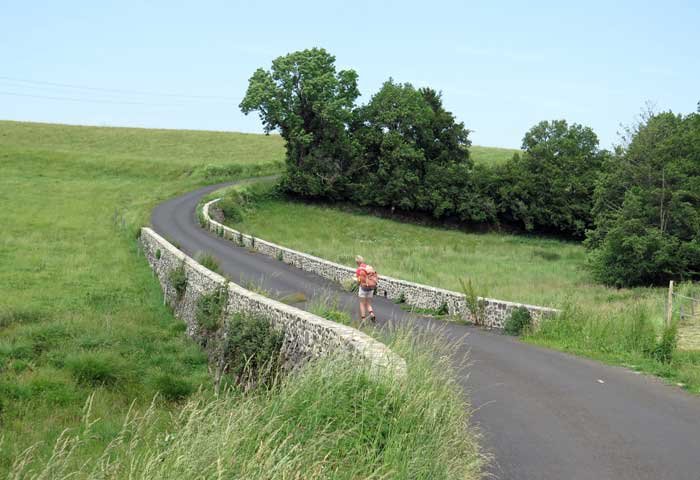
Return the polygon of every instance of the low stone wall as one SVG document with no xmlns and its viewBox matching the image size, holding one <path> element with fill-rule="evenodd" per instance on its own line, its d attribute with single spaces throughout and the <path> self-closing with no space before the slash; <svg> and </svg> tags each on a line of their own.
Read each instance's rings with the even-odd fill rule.
<svg viewBox="0 0 700 480">
<path fill-rule="evenodd" d="M 173 308 L 175 315 L 186 323 L 188 335 L 201 340 L 207 333 L 198 323 L 196 317 L 197 303 L 200 297 L 223 287 L 228 290 L 228 300 L 223 311 L 224 325 L 235 312 L 260 314 L 270 319 L 274 327 L 284 331 L 283 353 L 288 366 L 294 367 L 302 364 L 311 358 L 324 356 L 332 352 L 343 352 L 367 360 L 371 366 L 391 369 L 398 375 L 404 375 L 406 367 L 404 360 L 383 344 L 356 329 L 327 320 L 307 312 L 247 290 L 199 264 L 149 228 L 142 228 L 140 242 L 146 258 L 160 281 L 164 294 L 164 300 Z M 169 282 L 170 273 L 182 264 L 188 281 L 185 290 L 180 296 Z"/>
<path fill-rule="evenodd" d="M 478 302 L 480 312 L 476 315 L 469 308 L 464 294 L 385 276 L 380 274 L 378 294 L 392 300 L 404 299 L 407 305 L 418 308 L 436 310 L 446 307 L 450 315 L 456 315 L 474 323 L 490 328 L 502 328 L 513 310 L 524 306 L 530 313 L 535 325 L 545 316 L 558 314 L 559 310 L 550 308 L 479 297 Z M 240 232 L 224 225 L 210 216 L 210 207 L 220 199 L 216 199 L 204 204 L 202 211 L 202 219 L 208 229 L 237 244 L 257 251 L 306 271 L 314 273 L 332 281 L 341 283 L 354 275 L 355 269 L 275 244 Z"/>
</svg>

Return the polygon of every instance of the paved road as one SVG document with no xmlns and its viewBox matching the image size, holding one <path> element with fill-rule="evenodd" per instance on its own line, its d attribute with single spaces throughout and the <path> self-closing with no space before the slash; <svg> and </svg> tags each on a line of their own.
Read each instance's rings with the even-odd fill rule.
<svg viewBox="0 0 700 480">
<path fill-rule="evenodd" d="M 444 325 L 443 335 L 460 342 L 455 361 L 460 361 L 468 356 L 470 365 L 459 379 L 476 410 L 473 420 L 484 434 L 483 444 L 495 457 L 491 472 L 495 477 L 505 479 L 598 480 L 613 479 L 700 480 L 700 399 L 656 379 L 619 368 L 525 344 L 508 337 L 476 328 L 448 323 Z M 197 190 L 159 205 L 153 212 L 152 225 L 157 232 L 176 242 L 190 255 L 204 250 L 210 252 L 220 261 L 222 270 L 232 278 L 261 282 L 267 290 L 282 294 L 302 291 L 309 297 L 325 294 L 337 295 L 342 306 L 353 308 L 356 300 L 330 282 L 267 257 L 251 253 L 200 228 L 195 217 L 195 206 L 202 196 L 221 186 L 217 185 Z M 411 323 L 418 328 L 431 322 L 409 314 L 384 299 L 377 299 L 374 306 L 379 318 Z"/>
</svg>

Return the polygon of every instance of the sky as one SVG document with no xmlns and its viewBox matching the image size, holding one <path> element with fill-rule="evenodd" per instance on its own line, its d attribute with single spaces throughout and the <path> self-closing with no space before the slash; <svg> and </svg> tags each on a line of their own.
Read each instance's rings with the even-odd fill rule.
<svg viewBox="0 0 700 480">
<path fill-rule="evenodd" d="M 258 115 L 243 116 L 238 107 L 254 69 L 269 68 L 273 58 L 304 48 L 323 47 L 336 56 L 338 69 L 352 68 L 359 74 L 360 102 L 367 102 L 389 77 L 418 87 L 429 86 L 443 93 L 444 106 L 470 129 L 473 144 L 518 148 L 525 132 L 540 121 L 558 119 L 591 127 L 599 136 L 603 149 L 619 142 L 620 125 L 630 125 L 649 101 L 657 111 L 694 112 L 700 97 L 700 1 L 591 1 L 583 2 L 451 1 L 279 1 L 117 2 L 73 1 L 49 2 L 0 0 L 0 119 L 91 125 L 263 132 Z"/>
</svg>

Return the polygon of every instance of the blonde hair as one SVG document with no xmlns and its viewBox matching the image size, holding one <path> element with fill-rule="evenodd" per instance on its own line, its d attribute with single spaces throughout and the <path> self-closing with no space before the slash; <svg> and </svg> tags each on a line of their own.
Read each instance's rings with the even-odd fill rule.
<svg viewBox="0 0 700 480">
<path fill-rule="evenodd" d="M 356 255 L 355 260 L 358 263 L 364 263 L 364 258 L 360 255 Z"/>
</svg>

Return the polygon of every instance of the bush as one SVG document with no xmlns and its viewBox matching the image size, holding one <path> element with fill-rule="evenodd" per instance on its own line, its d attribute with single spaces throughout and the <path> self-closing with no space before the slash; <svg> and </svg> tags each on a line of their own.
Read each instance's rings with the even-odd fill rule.
<svg viewBox="0 0 700 480">
<path fill-rule="evenodd" d="M 233 374 L 237 383 L 249 386 L 253 386 L 261 384 L 269 384 L 277 378 L 282 364 L 281 350 L 284 337 L 283 333 L 273 328 L 269 320 L 263 317 L 238 313 L 233 316 L 228 323 L 223 350 L 224 361 L 228 366 L 228 371 Z"/>
<path fill-rule="evenodd" d="M 198 299 L 196 307 L 195 316 L 197 324 L 207 330 L 212 331 L 217 329 L 221 326 L 222 315 L 225 307 L 228 301 L 228 289 L 223 287 L 211 292 L 203 295 Z"/>
<path fill-rule="evenodd" d="M 242 210 L 239 203 L 232 196 L 228 195 L 217 202 L 216 205 L 222 212 L 226 221 L 232 223 L 239 223 L 243 221 L 243 215 Z"/>
<path fill-rule="evenodd" d="M 208 269 L 217 273 L 222 274 L 222 270 L 221 269 L 218 261 L 211 253 L 205 252 L 200 252 L 197 256 L 197 261 L 203 266 Z"/>
<path fill-rule="evenodd" d="M 182 298 L 185 292 L 187 285 L 187 277 L 185 268 L 184 261 L 175 268 L 170 271 L 168 275 L 168 281 L 172 288 L 174 288 L 178 299 Z"/>
<path fill-rule="evenodd" d="M 529 311 L 526 307 L 516 307 L 511 313 L 506 321 L 504 330 L 506 334 L 518 336 L 523 332 L 523 330 L 531 325 L 531 315 Z"/>
</svg>

